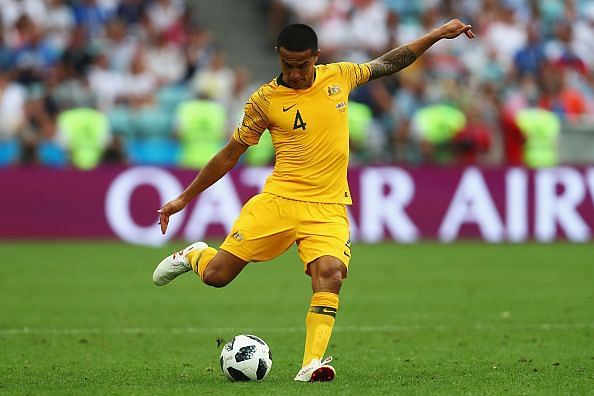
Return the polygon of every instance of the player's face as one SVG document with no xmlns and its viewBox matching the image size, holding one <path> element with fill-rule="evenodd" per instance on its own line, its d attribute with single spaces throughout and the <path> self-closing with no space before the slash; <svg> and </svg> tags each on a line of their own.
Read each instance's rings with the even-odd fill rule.
<svg viewBox="0 0 594 396">
<path fill-rule="evenodd" d="M 290 87 L 294 89 L 304 89 L 308 88 L 313 84 L 314 78 L 314 68 L 319 56 L 320 51 L 313 52 L 310 50 L 295 52 L 289 51 L 282 47 L 278 49 L 278 50 L 283 78 L 283 81 Z"/>
</svg>

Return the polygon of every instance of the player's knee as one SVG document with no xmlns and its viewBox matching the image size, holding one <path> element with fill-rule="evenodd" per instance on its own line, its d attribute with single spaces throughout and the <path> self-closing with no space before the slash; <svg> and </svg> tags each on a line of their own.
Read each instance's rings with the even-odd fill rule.
<svg viewBox="0 0 594 396">
<path fill-rule="evenodd" d="M 344 265 L 341 263 L 336 263 L 332 262 L 334 263 L 324 265 L 319 267 L 316 275 L 321 279 L 325 284 L 340 288 L 344 275 Z"/>
<path fill-rule="evenodd" d="M 207 267 L 203 274 L 202 280 L 205 284 L 216 288 L 220 288 L 224 287 L 230 283 L 231 279 L 225 276 L 224 272 L 219 270 L 214 269 L 210 269 Z"/>
</svg>

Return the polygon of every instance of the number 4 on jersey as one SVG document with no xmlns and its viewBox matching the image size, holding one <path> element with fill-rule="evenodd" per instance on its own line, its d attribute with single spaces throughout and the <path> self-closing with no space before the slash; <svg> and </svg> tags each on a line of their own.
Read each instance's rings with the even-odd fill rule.
<svg viewBox="0 0 594 396">
<path fill-rule="evenodd" d="M 300 113 L 298 109 L 295 116 L 293 130 L 295 130 L 299 128 L 302 128 L 304 131 L 306 128 L 306 124 L 302 118 Z"/>
</svg>

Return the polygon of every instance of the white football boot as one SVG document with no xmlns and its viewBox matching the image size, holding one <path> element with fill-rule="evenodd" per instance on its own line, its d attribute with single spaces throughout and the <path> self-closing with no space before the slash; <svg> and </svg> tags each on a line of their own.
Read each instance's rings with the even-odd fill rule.
<svg viewBox="0 0 594 396">
<path fill-rule="evenodd" d="M 204 251 L 208 246 L 205 242 L 195 242 L 184 249 L 180 251 L 176 252 L 162 260 L 156 268 L 153 274 L 153 282 L 159 286 L 165 285 L 178 276 L 184 273 L 193 270 L 190 263 L 186 256 L 191 251 Z"/>
<path fill-rule="evenodd" d="M 321 362 L 315 358 L 308 365 L 304 367 L 299 371 L 294 379 L 295 381 L 308 382 L 315 382 L 319 381 L 323 382 L 328 381 L 332 381 L 335 377 L 336 373 L 334 368 L 328 364 L 332 361 L 332 357 L 328 357 Z"/>
</svg>

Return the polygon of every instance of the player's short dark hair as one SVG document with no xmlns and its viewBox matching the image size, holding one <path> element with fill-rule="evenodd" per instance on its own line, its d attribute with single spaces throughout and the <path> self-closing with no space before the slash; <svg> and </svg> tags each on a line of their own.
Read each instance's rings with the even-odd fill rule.
<svg viewBox="0 0 594 396">
<path fill-rule="evenodd" d="M 310 26 L 303 24 L 289 24 L 281 30 L 277 37 L 276 45 L 277 51 L 282 47 L 289 51 L 298 52 L 309 50 L 315 53 L 318 49 L 318 39 L 316 33 Z"/>
</svg>

